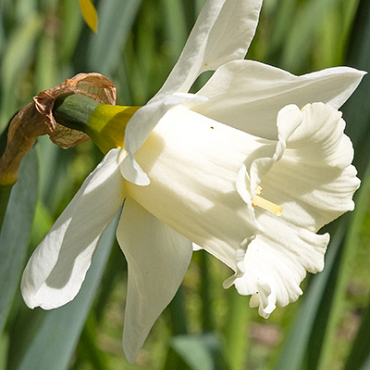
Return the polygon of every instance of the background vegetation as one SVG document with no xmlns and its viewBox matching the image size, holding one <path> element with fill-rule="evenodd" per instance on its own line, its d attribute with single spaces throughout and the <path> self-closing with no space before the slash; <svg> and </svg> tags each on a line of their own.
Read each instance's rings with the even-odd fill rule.
<svg viewBox="0 0 370 370">
<path fill-rule="evenodd" d="M 82 291 L 75 300 L 64 307 L 48 312 L 39 309 L 28 310 L 20 297 L 19 280 L 24 266 L 29 256 L 102 156 L 90 141 L 66 151 L 52 145 L 46 137 L 40 138 L 23 163 L 19 180 L 13 190 L 0 238 L 0 369 L 51 370 L 159 369 L 224 370 L 328 370 L 364 370 L 370 368 L 370 308 L 369 304 L 370 260 L 370 173 L 368 169 L 370 129 L 370 79 L 366 76 L 361 86 L 343 109 L 349 135 L 353 140 L 356 153 L 355 162 L 364 185 L 356 195 L 357 209 L 327 227 L 332 236 L 324 272 L 307 278 L 303 284 L 304 296 L 286 308 L 276 310 L 267 321 L 259 317 L 256 310 L 248 307 L 248 298 L 237 295 L 234 289 L 224 290 L 221 283 L 231 272 L 219 261 L 203 252 L 196 252 L 179 293 L 154 326 L 134 366 L 127 365 L 121 344 L 126 284 L 126 262 L 114 239 L 114 227 L 108 229 L 97 252 Z M 80 72 L 101 72 L 117 85 L 119 105 L 143 105 L 159 89 L 178 57 L 204 0 L 95 0 L 99 18 L 98 31 L 95 35 L 85 24 L 76 0 L 0 0 L 0 131 L 4 138 L 8 121 L 16 111 L 28 103 L 38 92 L 51 87 Z M 300 74 L 333 66 L 347 65 L 370 71 L 370 2 L 365 0 L 265 0 L 258 30 L 247 57 Z M 1 141 L 0 153 L 5 147 Z"/>
</svg>

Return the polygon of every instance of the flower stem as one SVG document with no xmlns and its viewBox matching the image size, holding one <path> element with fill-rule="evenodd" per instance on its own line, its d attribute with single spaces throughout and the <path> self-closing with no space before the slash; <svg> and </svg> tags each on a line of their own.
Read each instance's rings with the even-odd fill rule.
<svg viewBox="0 0 370 370">
<path fill-rule="evenodd" d="M 94 111 L 100 103 L 93 99 L 81 94 L 73 94 L 66 96 L 57 98 L 54 105 L 53 112 L 54 117 L 56 121 L 60 124 L 69 128 L 87 133 L 88 129 L 88 121 L 90 117 Z"/>
<path fill-rule="evenodd" d="M 211 282 L 211 278 L 209 268 L 209 262 L 208 257 L 209 257 L 208 253 L 204 251 L 199 252 L 200 263 L 199 261 L 200 267 L 201 276 L 200 285 L 200 290 L 202 306 L 201 310 L 202 316 L 201 318 L 202 322 L 202 328 L 203 332 L 210 332 L 214 329 L 211 302 L 212 302 L 210 288 L 212 286 Z"/>
<path fill-rule="evenodd" d="M 84 95 L 76 94 L 66 96 L 60 97 L 56 100 L 53 110 L 53 114 L 56 121 L 63 126 L 86 133 L 94 142 L 105 155 L 111 148 L 124 147 L 124 138 L 126 125 L 131 118 L 140 107 L 131 107 L 102 104 Z"/>
</svg>

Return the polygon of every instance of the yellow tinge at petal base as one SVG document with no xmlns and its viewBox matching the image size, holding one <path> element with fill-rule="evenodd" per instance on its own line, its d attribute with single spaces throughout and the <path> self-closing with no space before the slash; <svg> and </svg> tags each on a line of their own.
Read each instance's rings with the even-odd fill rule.
<svg viewBox="0 0 370 370">
<path fill-rule="evenodd" d="M 90 116 L 87 123 L 86 132 L 105 155 L 110 149 L 118 147 L 124 147 L 124 140 L 126 125 L 131 118 L 140 107 L 113 106 L 111 105 L 99 105 Z"/>
<path fill-rule="evenodd" d="M 105 155 L 111 149 L 124 146 L 124 139 L 126 127 L 128 122 L 140 107 L 130 107 L 102 104 L 87 96 L 79 94 L 72 94 L 67 96 L 58 98 L 54 105 L 53 114 L 56 122 L 66 127 L 86 133 L 94 142 Z"/>
</svg>

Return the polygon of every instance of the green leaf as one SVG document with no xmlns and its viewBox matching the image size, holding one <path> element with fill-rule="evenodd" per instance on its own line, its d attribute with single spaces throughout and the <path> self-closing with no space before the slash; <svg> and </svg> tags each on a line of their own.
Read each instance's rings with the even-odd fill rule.
<svg viewBox="0 0 370 370">
<path fill-rule="evenodd" d="M 170 312 L 171 326 L 173 336 L 174 335 L 182 335 L 187 334 L 188 330 L 188 322 L 185 307 L 185 301 L 183 289 L 181 285 L 174 297 L 170 303 L 168 307 L 168 311 Z"/>
<path fill-rule="evenodd" d="M 292 26 L 291 21 L 294 16 L 294 11 L 298 0 L 281 0 L 277 5 L 273 20 L 273 29 L 274 31 L 271 38 L 270 43 L 269 51 L 271 54 L 276 52 L 276 48 L 277 49 L 281 48 L 281 45 L 286 41 L 286 37 L 289 32 L 289 30 Z M 261 11 L 264 12 L 264 7 Z"/>
<path fill-rule="evenodd" d="M 39 0 L 31 0 L 27 1 L 21 1 L 13 2 L 14 4 L 14 13 L 17 24 L 18 25 L 22 25 L 22 23 L 32 15 L 36 13 L 37 11 L 38 4 Z"/>
<path fill-rule="evenodd" d="M 35 93 L 48 89 L 60 83 L 58 79 L 58 59 L 56 51 L 56 46 L 54 37 L 46 33 L 41 35 L 39 42 L 36 68 L 35 79 Z"/>
<path fill-rule="evenodd" d="M 141 1 L 139 0 L 111 0 L 107 1 L 101 1 L 98 8 L 100 18 L 99 23 L 99 32 L 90 37 L 87 53 L 87 57 L 88 65 L 91 70 L 97 70 L 101 73 L 109 77 L 113 70 L 120 61 L 124 45 L 137 12 Z"/>
<path fill-rule="evenodd" d="M 316 368 L 323 370 L 328 369 L 334 348 L 335 338 L 337 332 L 337 325 L 344 308 L 346 287 L 350 280 L 351 266 L 356 255 L 357 248 L 360 243 L 360 236 L 365 217 L 366 217 L 370 201 L 370 167 L 369 165 L 366 178 L 356 198 L 356 207 L 355 212 L 352 216 L 350 225 L 346 240 L 341 253 L 340 263 L 337 269 L 335 279 L 333 276 L 329 281 L 329 285 L 326 293 L 323 298 L 316 325 L 317 329 L 311 340 L 314 351 L 310 357 L 318 365 L 313 367 L 313 363 L 309 368 Z M 331 312 L 324 313 L 329 307 Z"/>
<path fill-rule="evenodd" d="M 163 0 L 163 2 L 165 13 L 165 20 L 164 25 L 167 35 L 168 42 L 171 44 L 172 54 L 172 61 L 174 65 L 179 56 L 184 46 L 188 36 L 188 30 L 186 26 L 186 22 L 184 10 L 182 6 L 182 2 L 178 0 Z"/>
<path fill-rule="evenodd" d="M 296 73 L 306 72 L 310 65 L 310 57 L 318 49 L 325 54 L 323 59 L 320 53 L 316 56 L 318 60 L 311 63 L 311 67 L 316 62 L 315 67 L 328 67 L 331 65 L 324 65 L 322 59 L 335 62 L 335 58 L 329 58 L 333 52 L 332 50 L 325 50 L 322 46 L 327 40 L 320 35 L 325 29 L 330 32 L 327 27 L 328 23 L 335 27 L 336 35 L 336 45 L 330 45 L 336 47 L 335 51 L 342 49 L 348 34 L 348 30 L 352 19 L 346 16 L 353 14 L 354 6 L 357 0 L 338 1 L 336 0 L 314 0 L 303 2 L 299 2 L 295 0 L 285 0 L 281 7 L 277 6 L 278 17 L 276 24 L 276 31 L 272 36 L 272 47 L 271 52 L 277 51 L 279 48 L 283 48 L 281 66 L 290 71 Z M 339 13 L 340 20 L 338 22 L 341 26 L 336 28 L 337 23 L 332 23 L 333 19 L 341 8 L 344 8 L 344 14 Z"/>
<path fill-rule="evenodd" d="M 38 182 L 38 163 L 36 150 L 34 149 L 26 155 L 20 167 L 19 174 L 19 180 L 13 187 L 9 201 L 0 237 L 0 333 L 1 333 L 10 310 L 15 293 L 19 288 L 19 281 L 23 268 L 37 200 Z"/>
<path fill-rule="evenodd" d="M 294 370 L 301 369 L 306 351 L 315 321 L 315 318 L 318 314 L 322 298 L 327 284 L 331 276 L 331 273 L 341 248 L 346 227 L 346 218 L 342 218 L 341 222 L 338 226 L 327 252 L 324 271 L 319 274 L 314 276 L 308 289 L 305 293 L 298 313 L 294 321 L 293 326 L 281 352 L 280 356 L 274 369 L 277 370 Z"/>
<path fill-rule="evenodd" d="M 297 65 L 301 65 L 307 62 L 312 38 L 317 36 L 318 29 L 320 29 L 328 14 L 334 10 L 335 0 L 312 0 L 314 1 L 307 2 L 294 17 L 294 22 L 291 28 L 283 55 L 283 66 L 289 70 L 293 70 Z"/>
<path fill-rule="evenodd" d="M 214 334 L 209 333 L 204 335 L 194 336 L 177 336 L 171 339 L 171 348 L 184 362 L 189 369 L 194 370 L 227 370 L 225 362 L 223 358 L 218 339 Z M 165 370 L 171 370 L 175 367 L 171 364 L 178 364 L 178 362 L 170 362 L 176 360 L 172 357 L 167 359 Z"/>
<path fill-rule="evenodd" d="M 358 244 L 355 240 L 358 235 L 358 228 L 366 210 L 369 193 L 368 185 L 364 185 L 366 189 L 360 190 L 360 196 L 356 204 L 357 209 L 351 225 L 346 222 L 346 218 L 342 218 L 341 224 L 337 225 L 337 232 L 334 239 L 329 246 L 328 251 L 325 271 L 315 278 L 306 295 L 305 300 L 276 368 L 285 370 L 301 368 L 306 354 L 309 369 L 325 369 L 329 366 L 333 343 L 333 339 L 336 334 L 336 325 L 344 303 L 344 289 L 349 278 L 348 273 L 348 266 L 353 259 Z M 369 137 L 368 133 L 370 110 L 367 97 L 370 90 L 370 82 L 366 77 L 344 108 L 344 117 L 347 122 L 347 132 L 353 141 L 356 155 L 355 162 L 360 174 L 364 173 L 369 159 L 368 143 Z M 370 11 L 367 1 L 362 1 L 354 25 L 353 33 L 349 45 L 349 65 L 369 71 Z M 350 231 L 346 244 L 342 247 L 343 242 L 340 234 L 351 226 Z"/>
<path fill-rule="evenodd" d="M 16 84 L 20 82 L 27 70 L 27 68 L 31 61 L 35 43 L 38 36 L 42 29 L 43 25 L 42 18 L 35 14 L 28 17 L 21 26 L 14 31 L 8 41 L 1 67 L 1 83 L 2 93 L 1 100 L 0 133 L 4 128 L 4 124 L 14 113 L 16 109 L 16 100 L 14 97 L 14 92 L 16 89 Z"/>
<path fill-rule="evenodd" d="M 363 318 L 356 337 L 353 343 L 352 349 L 345 365 L 344 370 L 366 370 L 369 368 L 370 360 L 370 303 L 369 299 L 369 304 L 364 313 Z"/>
<path fill-rule="evenodd" d="M 200 267 L 200 286 L 201 308 L 201 320 L 203 332 L 209 332 L 213 331 L 214 327 L 214 321 L 212 308 L 211 283 L 211 278 L 209 264 L 209 259 L 211 256 L 205 251 L 199 251 L 198 254 L 200 261 L 199 263 Z"/>
<path fill-rule="evenodd" d="M 370 80 L 369 76 L 365 76 L 361 83 L 351 98 L 343 108 L 344 117 L 347 122 L 346 131 L 354 144 L 355 154 L 355 163 L 361 178 L 367 167 L 370 156 L 368 145 L 370 137 L 369 129 L 370 115 L 370 106 L 368 97 L 370 93 Z M 347 64 L 352 67 L 365 71 L 370 71 L 370 3 L 366 0 L 360 1 L 350 39 L 348 45 L 348 49 Z"/>
<path fill-rule="evenodd" d="M 92 263 L 80 292 L 74 300 L 61 308 L 50 311 L 45 311 L 38 309 L 33 311 L 27 310 L 21 319 L 17 320 L 16 326 L 12 331 L 9 365 L 9 370 L 15 369 L 20 370 L 62 370 L 67 369 L 93 302 L 115 238 L 115 232 L 118 220 L 118 216 L 104 234 L 95 254 Z"/>
<path fill-rule="evenodd" d="M 225 340 L 224 343 L 224 353 L 231 370 L 237 370 L 244 369 L 246 365 L 249 343 L 248 331 L 250 318 L 252 310 L 249 306 L 248 301 L 249 297 L 243 296 L 237 293 L 236 289 L 230 288 L 225 292 L 227 299 L 227 316 L 224 331 Z"/>
<path fill-rule="evenodd" d="M 81 31 L 83 24 L 83 22 L 79 12 L 76 11 L 76 0 L 65 0 L 63 4 L 64 5 L 62 10 L 61 17 L 62 22 L 63 26 L 60 32 L 60 41 L 58 50 L 58 54 L 59 58 L 58 60 L 61 65 L 68 64 L 73 53 L 76 47 Z"/>
<path fill-rule="evenodd" d="M 105 353 L 99 348 L 96 338 L 98 325 L 97 324 L 94 310 L 91 310 L 89 317 L 88 317 L 80 338 L 79 345 L 77 351 L 79 359 L 92 365 L 95 370 L 104 370 L 110 368 L 107 364 Z M 78 364 L 74 364 L 76 369 L 80 368 Z"/>
</svg>

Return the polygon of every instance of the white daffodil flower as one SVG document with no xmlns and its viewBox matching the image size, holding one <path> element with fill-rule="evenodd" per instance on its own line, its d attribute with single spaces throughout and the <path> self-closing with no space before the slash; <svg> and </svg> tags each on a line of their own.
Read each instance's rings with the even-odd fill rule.
<svg viewBox="0 0 370 370">
<path fill-rule="evenodd" d="M 72 300 L 79 291 L 100 238 L 125 201 L 116 236 L 128 263 L 128 288 L 123 339 L 124 350 L 128 360 L 133 362 L 155 320 L 172 299 L 182 280 L 190 261 L 193 243 L 205 249 L 233 269 L 235 273 L 224 285 L 235 285 L 240 294 L 252 294 L 251 305 L 258 306 L 260 315 L 267 318 L 276 306 L 284 306 L 293 301 L 302 293 L 299 286 L 307 271 L 315 273 L 322 270 L 329 236 L 315 234 L 321 227 L 354 207 L 352 197 L 359 184 L 352 162 L 353 154 L 351 142 L 343 132 L 345 124 L 337 110 L 350 96 L 361 80 L 363 73 L 347 67 L 333 68 L 299 77 L 270 66 L 243 59 L 255 32 L 262 0 L 208 0 L 197 21 L 178 61 L 163 87 L 151 101 L 135 113 L 127 125 L 123 148 L 113 148 L 91 174 L 31 257 L 22 277 L 22 294 L 29 307 L 56 308 Z M 205 86 L 196 94 L 188 94 L 189 89 L 200 74 L 206 70 L 216 71 Z"/>
</svg>

